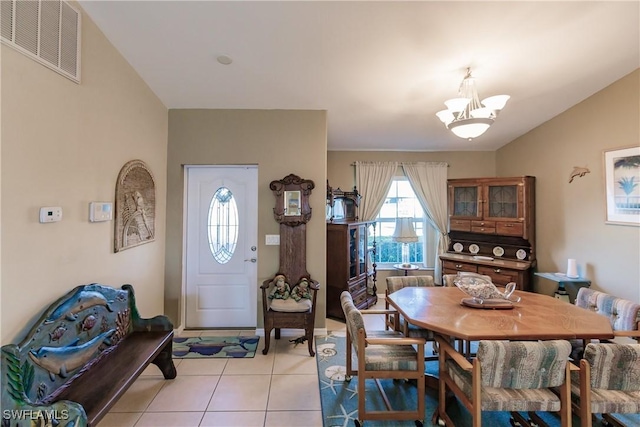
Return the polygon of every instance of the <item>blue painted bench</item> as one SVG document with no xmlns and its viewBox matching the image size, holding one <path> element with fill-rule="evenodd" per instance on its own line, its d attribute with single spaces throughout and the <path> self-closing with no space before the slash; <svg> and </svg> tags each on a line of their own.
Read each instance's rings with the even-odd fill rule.
<svg viewBox="0 0 640 427">
<path fill-rule="evenodd" d="M 136 305 L 133 287 L 125 284 L 119 289 L 97 284 L 77 286 L 47 308 L 21 343 L 1 346 L 1 387 L 2 427 L 12 427 L 32 425 L 56 425 L 60 427 L 94 426 L 99 422 L 150 363 L 157 365 L 166 379 L 176 378 L 176 371 L 172 357 L 173 324 L 165 315 L 146 319 L 140 318 Z"/>
</svg>

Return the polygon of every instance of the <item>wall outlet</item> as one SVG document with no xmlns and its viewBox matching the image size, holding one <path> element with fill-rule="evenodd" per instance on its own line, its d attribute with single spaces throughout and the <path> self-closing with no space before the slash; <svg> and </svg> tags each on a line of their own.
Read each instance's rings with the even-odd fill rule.
<svg viewBox="0 0 640 427">
<path fill-rule="evenodd" d="M 278 235 L 266 235 L 265 238 L 265 244 L 268 245 L 279 245 L 280 243 L 280 236 Z"/>
<path fill-rule="evenodd" d="M 61 221 L 62 217 L 62 207 L 40 207 L 39 218 L 40 223 L 45 223 L 56 222 Z"/>
</svg>

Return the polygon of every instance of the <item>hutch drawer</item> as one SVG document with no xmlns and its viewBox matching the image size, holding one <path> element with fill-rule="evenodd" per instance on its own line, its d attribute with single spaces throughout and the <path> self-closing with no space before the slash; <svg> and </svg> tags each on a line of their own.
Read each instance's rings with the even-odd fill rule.
<svg viewBox="0 0 640 427">
<path fill-rule="evenodd" d="M 482 266 L 478 266 L 478 273 L 481 274 L 486 275 L 491 277 L 494 284 L 503 286 L 510 282 L 514 282 L 518 283 L 519 279 L 519 272 L 516 270 L 511 270 L 503 268 L 495 267 Z M 523 285 L 519 282 L 519 289 Z"/>
<path fill-rule="evenodd" d="M 450 230 L 461 231 L 471 231 L 471 221 L 467 220 L 451 219 L 450 222 Z"/>
<path fill-rule="evenodd" d="M 515 236 L 522 236 L 524 229 L 523 223 L 519 222 L 498 222 L 496 226 L 496 233 L 500 235 Z"/>
<path fill-rule="evenodd" d="M 443 261 L 443 270 L 451 271 L 454 275 L 457 271 L 471 272 L 477 273 L 477 266 L 473 264 L 459 262 L 449 261 Z"/>
<path fill-rule="evenodd" d="M 488 234 L 496 234 L 496 221 L 471 221 L 471 232 L 483 233 Z"/>
</svg>

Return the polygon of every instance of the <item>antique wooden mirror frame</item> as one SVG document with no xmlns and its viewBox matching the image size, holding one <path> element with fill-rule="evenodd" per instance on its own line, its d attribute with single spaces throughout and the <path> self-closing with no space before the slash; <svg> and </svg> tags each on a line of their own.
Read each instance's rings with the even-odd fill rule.
<svg viewBox="0 0 640 427">
<path fill-rule="evenodd" d="M 273 191 L 276 198 L 276 204 L 273 210 L 275 218 L 278 223 L 294 227 L 302 224 L 306 224 L 310 219 L 312 210 L 309 203 L 309 197 L 314 186 L 313 181 L 300 178 L 298 175 L 290 174 L 281 180 L 272 181 L 269 188 Z"/>
</svg>

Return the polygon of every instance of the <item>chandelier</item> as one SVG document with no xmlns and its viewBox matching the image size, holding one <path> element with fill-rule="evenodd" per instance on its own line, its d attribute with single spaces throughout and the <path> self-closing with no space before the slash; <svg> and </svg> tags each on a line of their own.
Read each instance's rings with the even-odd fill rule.
<svg viewBox="0 0 640 427">
<path fill-rule="evenodd" d="M 475 85 L 475 79 L 472 77 L 470 68 L 467 68 L 466 74 L 460 85 L 458 93 L 459 97 L 445 101 L 448 110 L 439 111 L 436 115 L 456 136 L 470 140 L 483 134 L 493 123 L 499 113 L 504 107 L 510 96 L 506 95 L 497 95 L 486 98 L 480 103 Z"/>
</svg>

